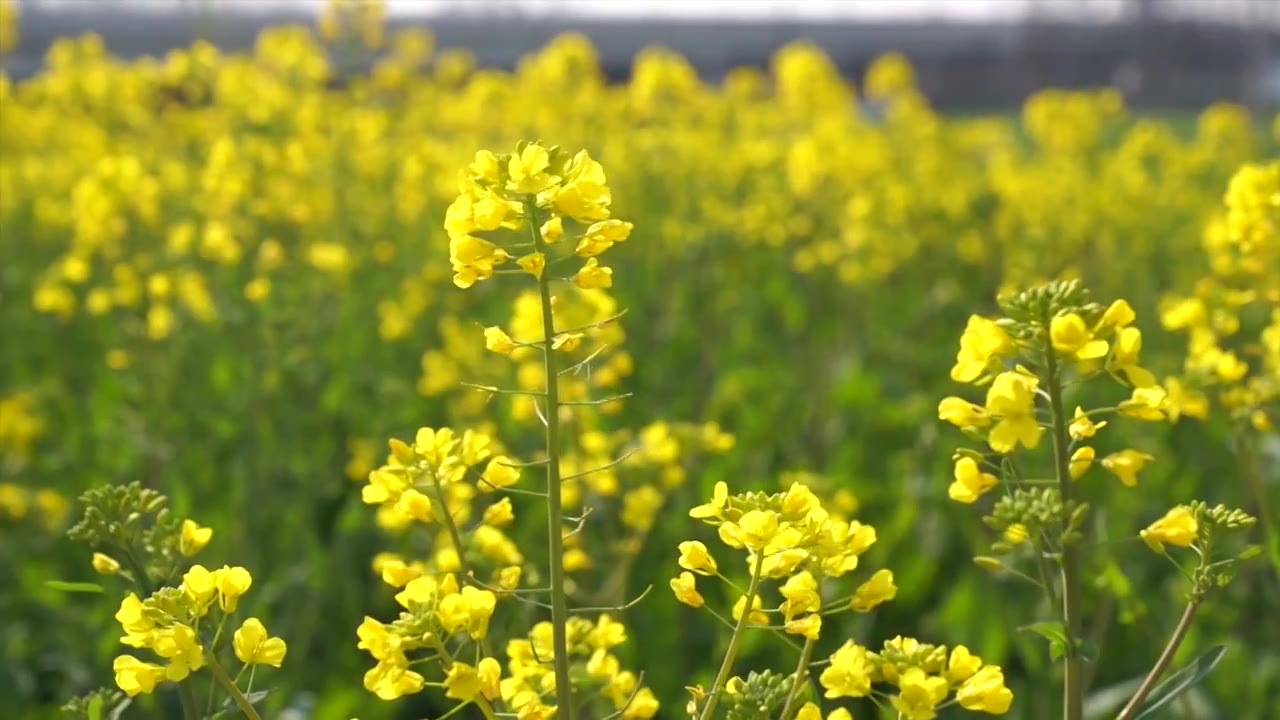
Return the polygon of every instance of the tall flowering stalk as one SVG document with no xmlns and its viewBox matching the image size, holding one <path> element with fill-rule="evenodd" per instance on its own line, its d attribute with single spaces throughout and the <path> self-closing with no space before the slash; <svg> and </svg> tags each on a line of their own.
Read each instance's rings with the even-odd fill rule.
<svg viewBox="0 0 1280 720">
<path fill-rule="evenodd" d="M 1084 638 L 1083 569 L 1093 550 L 1086 524 L 1089 505 L 1081 500 L 1084 478 L 1094 465 L 1099 434 L 1114 418 L 1160 423 L 1178 417 L 1179 405 L 1141 363 L 1142 332 L 1135 324 L 1136 314 L 1124 299 L 1105 307 L 1093 301 L 1078 281 L 1053 282 L 1000 298 L 1001 318 L 971 317 L 961 339 L 951 379 L 987 388 L 983 405 L 955 396 L 942 399 L 937 414 L 987 446 L 987 450 L 957 449 L 950 498 L 971 505 L 1001 485 L 1004 493 L 983 520 L 1003 535 L 991 548 L 1004 558 L 981 556 L 974 560 L 982 567 L 1011 573 L 1037 585 L 1057 612 L 1054 619 L 1027 626 L 1049 640 L 1052 656 L 1064 663 L 1062 711 L 1064 720 L 1081 720 L 1087 681 L 1086 665 L 1098 653 Z M 1251 517 L 1221 508 L 1205 513 L 1202 503 L 1194 518 L 1186 507 L 1141 534 L 1154 549 L 1163 550 L 1159 539 L 1197 548 L 1205 578 L 1229 580 L 1231 564 L 1249 553 L 1211 562 L 1207 534 L 1210 526 L 1234 529 L 1249 526 Z M 1078 406 L 1068 415 L 1068 391 L 1107 377 L 1130 392 L 1114 405 L 1089 409 Z M 1140 472 L 1157 458 L 1141 449 L 1123 448 L 1102 457 L 1099 464 L 1127 487 L 1137 486 Z M 1193 612 L 1212 582 L 1197 579 L 1193 584 L 1193 602 L 1174 636 L 1177 645 Z M 1048 432 L 1053 450 L 1049 459 L 1036 454 Z M 1137 709 L 1149 685 L 1145 685 L 1126 712 Z M 1152 677 L 1158 677 L 1169 660 L 1167 655 L 1158 661 Z M 1031 575 L 1016 568 L 1020 562 L 1032 563 Z"/>
</svg>

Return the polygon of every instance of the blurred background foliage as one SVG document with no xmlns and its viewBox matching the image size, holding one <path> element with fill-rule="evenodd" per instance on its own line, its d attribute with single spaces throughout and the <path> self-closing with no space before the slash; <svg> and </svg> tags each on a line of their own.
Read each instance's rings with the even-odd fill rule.
<svg viewBox="0 0 1280 720">
<path fill-rule="evenodd" d="M 382 704 L 363 689 L 354 629 L 365 614 L 386 616 L 393 603 L 370 563 L 379 551 L 428 556 L 432 539 L 374 517 L 358 488 L 392 436 L 408 438 L 419 425 L 487 428 L 520 453 L 539 444 L 534 415 L 459 383 L 516 384 L 521 366 L 484 351 L 481 328 L 520 315 L 519 302 L 488 285 L 461 294 L 451 285 L 442 217 L 462 168 L 479 148 L 507 149 L 523 138 L 589 150 L 608 171 L 616 215 L 636 223 L 631 238 L 614 250 L 615 286 L 599 315 L 625 310 L 613 360 L 587 384 L 635 394 L 576 429 L 578 441 L 600 431 L 641 450 L 612 486 L 579 489 L 592 507 L 574 587 L 616 600 L 656 589 L 625 616 L 635 640 L 620 648 L 676 716 L 687 685 L 709 680 L 725 634 L 666 593 L 678 542 L 702 532 L 684 514 L 723 479 L 736 490 L 778 488 L 799 472 L 880 533 L 871 561 L 894 570 L 900 595 L 871 615 L 847 619 L 846 633 L 871 646 L 898 633 L 971 646 L 1006 668 L 1018 718 L 1046 718 L 1054 693 L 1030 689 L 1053 672 L 1042 642 L 1013 629 L 1029 621 L 1030 591 L 971 565 L 993 538 L 974 513 L 945 499 L 955 438 L 935 418 L 960 333 L 969 314 L 992 312 L 997 292 L 1057 277 L 1082 277 L 1100 300 L 1129 299 L 1146 334 L 1146 364 L 1162 377 L 1182 372 L 1187 340 L 1158 327 L 1168 296 L 1190 296 L 1211 269 L 1203 240 L 1237 166 L 1275 155 L 1280 121 L 1218 103 L 1187 122 L 1129 112 L 1119 91 L 1040 91 L 1016 113 L 955 117 L 933 112 L 904 56 L 885 55 L 854 83 L 817 48 L 798 41 L 779 50 L 767 68 L 739 68 L 711 86 L 681 56 L 657 47 L 638 54 L 628 83 L 606 83 L 590 43 L 566 34 L 505 72 L 476 66 L 465 50 L 436 48 L 424 29 L 383 37 L 376 17 L 266 30 L 249 53 L 225 54 L 202 42 L 159 59 L 117 60 L 92 36 L 58 40 L 41 72 L 19 82 L 0 77 L 0 559 L 7 578 L 0 590 L 0 708 L 10 717 L 44 717 L 70 696 L 110 682 L 116 595 L 62 594 L 45 581 L 91 579 L 87 551 L 62 538 L 82 490 L 136 479 L 169 495 L 178 512 L 216 530 L 205 563 L 246 565 L 255 576 L 255 609 L 291 647 L 271 702 L 318 719 L 423 717 L 436 711 L 424 697 Z M 1147 669 L 1178 613 L 1184 581 L 1136 540 L 1136 531 L 1173 503 L 1199 498 L 1253 509 L 1280 506 L 1276 430 L 1252 429 L 1260 481 L 1248 486 L 1236 447 L 1240 420 L 1220 411 L 1143 434 L 1137 444 L 1158 457 L 1135 492 L 1097 478 L 1091 492 L 1114 540 L 1087 603 L 1106 632 L 1097 690 L 1137 677 Z M 1178 711 L 1185 717 L 1266 720 L 1280 704 L 1280 590 L 1274 565 L 1256 562 L 1194 628 L 1186 653 L 1220 641 L 1231 648 L 1218 673 Z M 545 529 L 531 512 L 511 532 L 533 563 Z M 766 667 L 780 648 L 764 636 L 749 647 L 743 667 Z M 337 76 L 334 66 L 382 48 L 366 75 Z"/>
</svg>

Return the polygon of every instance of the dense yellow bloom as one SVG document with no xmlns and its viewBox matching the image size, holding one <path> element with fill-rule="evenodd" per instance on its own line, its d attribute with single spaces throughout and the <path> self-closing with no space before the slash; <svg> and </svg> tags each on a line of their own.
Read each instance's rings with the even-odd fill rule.
<svg viewBox="0 0 1280 720">
<path fill-rule="evenodd" d="M 1000 480 L 993 474 L 981 471 L 977 463 L 972 457 L 961 456 L 956 459 L 953 472 L 954 479 L 948 489 L 948 495 L 953 500 L 964 503 L 973 503 L 982 495 L 994 487 Z"/>
<path fill-rule="evenodd" d="M 988 437 L 988 442 L 992 449 L 1000 453 L 1010 453 L 1020 444 L 1027 448 L 1037 447 L 1043 430 L 1034 415 L 1035 393 L 1038 383 L 1037 379 L 1019 372 L 1005 372 L 996 377 L 988 391 L 985 407 L 988 413 L 999 418 Z"/>
<path fill-rule="evenodd" d="M 1104 468 L 1116 475 L 1126 486 L 1133 487 L 1137 485 L 1137 473 L 1141 471 L 1145 465 L 1155 459 L 1152 455 L 1133 449 L 1126 449 L 1119 452 L 1111 454 L 1103 458 L 1101 462 Z"/>
<path fill-rule="evenodd" d="M 1162 517 L 1140 532 L 1140 537 L 1153 551 L 1162 552 L 1165 543 L 1181 547 L 1188 547 L 1198 539 L 1199 526 L 1190 508 L 1180 505 L 1171 509 Z"/>
<path fill-rule="evenodd" d="M 288 650 L 285 641 L 278 637 L 271 637 L 259 619 L 250 617 L 244 621 L 233 637 L 233 647 L 237 658 L 246 664 L 266 664 L 279 668 Z"/>
</svg>

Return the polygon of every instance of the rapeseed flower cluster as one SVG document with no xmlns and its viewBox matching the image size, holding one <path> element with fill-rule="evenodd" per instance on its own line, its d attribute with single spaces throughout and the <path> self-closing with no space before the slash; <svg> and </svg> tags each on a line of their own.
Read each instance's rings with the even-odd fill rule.
<svg viewBox="0 0 1280 720">
<path fill-rule="evenodd" d="M 688 711 L 693 718 L 712 718 L 722 703 L 732 709 L 746 696 L 752 697 L 752 707 L 773 707 L 777 718 L 822 718 L 821 710 L 815 702 L 801 700 L 816 642 L 822 637 L 823 619 L 847 612 L 867 613 L 896 597 L 898 591 L 891 570 L 878 569 L 848 594 L 823 600 L 835 581 L 858 569 L 860 558 L 877 540 L 875 528 L 830 514 L 809 487 L 796 481 L 784 492 L 769 494 L 751 492 L 731 495 L 725 482 L 717 483 L 710 501 L 691 509 L 689 515 L 715 528 L 720 541 L 731 550 L 744 551 L 749 574 L 745 590 L 720 569 L 724 566 L 700 540 L 680 542 L 678 564 L 683 571 L 669 584 L 679 602 L 705 610 L 733 631 L 720 671 L 711 690 L 693 686 Z M 818 680 L 828 699 L 871 697 L 883 701 L 906 720 L 932 720 L 940 709 L 956 703 L 969 710 L 1001 715 L 1009 710 L 1013 698 L 997 665 L 986 665 L 963 646 L 956 646 L 948 661 L 947 648 L 921 644 L 912 638 L 899 637 L 885 643 L 883 652 L 876 653 L 849 639 L 826 660 Z M 749 629 L 803 638 L 799 663 L 789 681 L 768 692 L 760 692 L 766 675 L 732 676 L 742 636 Z M 697 585 L 699 577 L 715 578 L 739 596 L 727 618 L 707 605 Z M 850 717 L 847 710 L 839 707 L 826 716 L 830 720 Z"/>
</svg>

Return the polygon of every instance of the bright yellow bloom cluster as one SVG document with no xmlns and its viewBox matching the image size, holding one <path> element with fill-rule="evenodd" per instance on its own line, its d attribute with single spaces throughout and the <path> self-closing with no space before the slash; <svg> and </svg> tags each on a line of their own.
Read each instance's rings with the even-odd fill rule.
<svg viewBox="0 0 1280 720">
<path fill-rule="evenodd" d="M 564 238 L 577 239 L 573 252 L 587 261 L 573 278 L 573 283 L 583 290 L 606 288 L 612 284 L 612 269 L 599 265 L 598 256 L 630 235 L 632 224 L 610 218 L 611 195 L 603 169 L 584 149 L 572 157 L 555 147 L 549 148 L 537 143 L 522 143 L 513 154 L 497 156 L 487 150 L 478 152 L 472 164 L 459 174 L 459 195 L 447 211 L 444 224 L 450 238 L 450 256 L 456 285 L 466 288 L 493 275 L 495 269 L 513 256 L 505 248 L 480 236 L 497 230 L 517 230 L 530 216 L 536 216 L 541 242 L 553 246 Z M 549 258 L 537 249 L 518 258 L 516 263 L 527 273 L 539 278 L 546 267 L 564 258 Z M 561 344 L 576 344 L 571 335 L 555 338 Z M 579 229 L 565 228 L 566 221 Z M 528 246 L 523 237 L 516 244 Z"/>
<path fill-rule="evenodd" d="M 389 700 L 422 691 L 426 682 L 424 676 L 412 668 L 407 653 L 427 649 L 447 674 L 453 670 L 455 663 L 445 643 L 456 636 L 464 636 L 475 642 L 485 639 L 498 598 L 493 592 L 470 585 L 461 585 L 452 573 L 439 576 L 423 575 L 410 580 L 394 598 L 404 611 L 394 623 L 385 624 L 367 615 L 357 630 L 358 647 L 370 653 L 378 663 L 364 675 L 364 687 L 382 699 Z M 474 697 L 460 698 L 471 702 Z"/>
<path fill-rule="evenodd" d="M 180 682 L 216 659 L 218 633 L 213 632 L 235 611 L 240 599 L 252 586 L 252 577 L 245 568 L 227 566 L 211 571 L 201 565 L 194 565 L 185 573 L 179 586 L 162 588 L 143 600 L 133 592 L 124 598 L 115 616 L 124 632 L 121 642 L 133 648 L 149 650 L 162 660 L 162 664 L 143 661 L 133 655 L 118 655 L 113 664 L 117 685 L 130 696 L 152 692 L 161 682 Z M 232 636 L 235 655 L 243 664 L 281 666 L 288 648 L 282 639 L 270 636 L 260 619 L 249 617 Z"/>
<path fill-rule="evenodd" d="M 886 642 L 878 654 L 849 640 L 833 653 L 819 679 L 827 698 L 886 696 L 901 720 L 933 720 L 941 706 L 954 702 L 968 710 L 998 715 L 1008 712 L 1014 697 L 1006 686 L 1000 666 L 986 664 L 963 645 L 957 645 L 948 653 L 947 647 L 924 644 L 915 639 L 900 636 Z M 895 688 L 897 692 L 877 690 L 875 684 L 886 684 Z"/>
<path fill-rule="evenodd" d="M 1015 321 L 972 316 L 962 336 L 952 378 L 963 382 L 989 386 L 982 406 L 956 396 L 945 397 L 938 405 L 938 417 L 964 430 L 971 437 L 984 440 L 994 453 L 1008 456 L 1018 448 L 1037 449 L 1046 428 L 1047 397 L 1041 387 L 1044 364 L 1033 370 L 1019 363 L 1007 368 L 1017 357 L 1042 363 L 1045 342 L 1057 362 L 1076 371 L 1083 381 L 1105 373 L 1131 389 L 1131 395 L 1114 406 L 1088 412 L 1077 406 L 1068 429 L 1071 440 L 1079 443 L 1093 438 L 1108 422 L 1095 420 L 1102 414 L 1113 413 L 1138 420 L 1158 422 L 1185 414 L 1185 394 L 1172 399 L 1165 387 L 1156 384 L 1154 375 L 1140 364 L 1142 331 L 1133 325 L 1137 316 L 1127 301 L 1118 299 L 1105 309 L 1068 310 L 1043 320 L 1030 320 L 1034 330 L 1019 330 L 1027 339 L 1015 339 L 1010 333 Z M 1000 470 L 980 454 L 967 451 L 955 455 L 954 478 L 947 492 L 953 501 L 972 503 L 1000 482 L 993 470 Z M 1101 465 L 1128 486 L 1137 485 L 1137 474 L 1155 457 L 1139 450 L 1126 448 L 1101 458 Z M 1079 479 L 1091 466 L 1097 454 L 1092 445 L 1075 445 L 1068 465 L 1073 479 Z"/>
<path fill-rule="evenodd" d="M 579 616 L 570 617 L 567 627 L 569 653 L 574 670 L 575 686 L 585 693 L 597 694 L 607 699 L 619 716 L 628 720 L 643 720 L 655 717 L 660 704 L 650 689 L 641 685 L 635 673 L 622 667 L 619 660 L 611 651 L 628 639 L 626 627 L 608 614 L 602 614 L 593 622 Z M 510 641 L 507 646 L 507 667 L 509 676 L 502 679 L 500 685 L 500 697 L 516 712 L 517 717 L 532 720 L 554 717 L 554 674 L 547 660 L 553 656 L 551 624 L 543 621 L 533 627 L 527 637 Z"/>
<path fill-rule="evenodd" d="M 1206 225 L 1203 244 L 1210 272 L 1196 283 L 1193 294 L 1166 296 L 1162 303 L 1161 321 L 1167 329 L 1187 332 L 1188 342 L 1182 378 L 1171 378 L 1167 384 L 1185 398 L 1183 414 L 1204 419 L 1210 411 L 1205 391 L 1211 391 L 1231 416 L 1251 424 L 1256 430 L 1272 429 L 1280 405 L 1280 162 L 1242 165 L 1228 184 L 1223 210 Z"/>
</svg>

